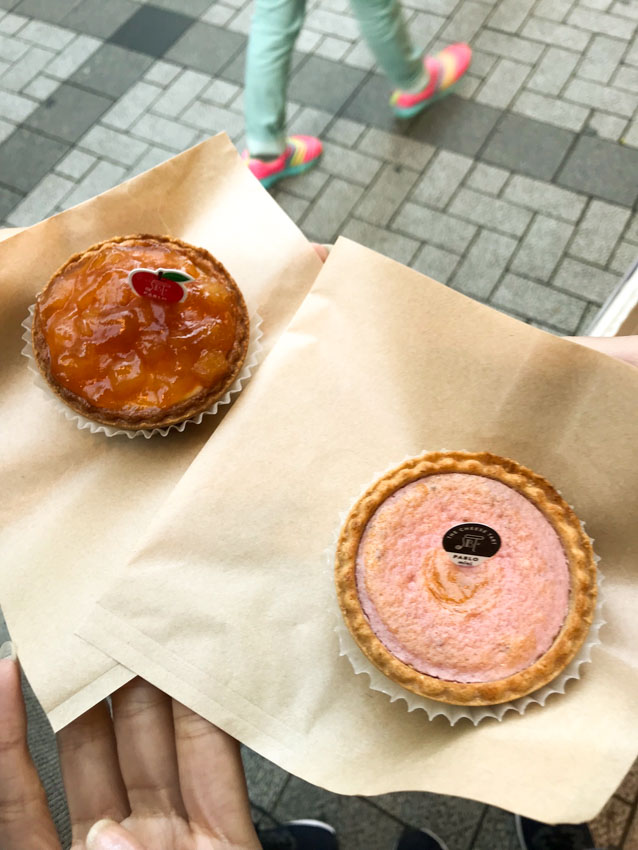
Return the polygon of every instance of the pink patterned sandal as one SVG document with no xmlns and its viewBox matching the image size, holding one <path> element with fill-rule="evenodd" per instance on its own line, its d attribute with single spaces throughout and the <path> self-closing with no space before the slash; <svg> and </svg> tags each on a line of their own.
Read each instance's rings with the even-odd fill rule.
<svg viewBox="0 0 638 850">
<path fill-rule="evenodd" d="M 426 87 L 419 92 L 411 93 L 401 90 L 394 91 L 390 100 L 390 104 L 397 116 L 403 118 L 409 118 L 417 114 L 431 104 L 452 91 L 455 85 L 468 69 L 472 55 L 471 48 L 466 43 L 458 43 L 449 46 L 433 56 L 425 56 L 423 61 L 425 70 L 429 75 L 429 81 Z"/>
<path fill-rule="evenodd" d="M 280 179 L 302 173 L 310 169 L 318 162 L 323 150 L 321 141 L 317 137 L 298 135 L 288 136 L 286 150 L 274 160 L 266 161 L 255 157 L 251 158 L 247 150 L 243 152 L 242 157 L 255 177 L 267 188 Z"/>
</svg>

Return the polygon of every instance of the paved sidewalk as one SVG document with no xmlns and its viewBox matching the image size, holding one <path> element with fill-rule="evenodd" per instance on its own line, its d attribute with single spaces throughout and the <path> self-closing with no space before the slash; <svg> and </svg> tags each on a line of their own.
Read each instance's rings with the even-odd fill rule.
<svg viewBox="0 0 638 850">
<path fill-rule="evenodd" d="M 311 239 L 331 242 L 339 232 L 397 259 L 473 297 L 549 331 L 570 334 L 584 331 L 638 253 L 638 0 L 404 0 L 413 38 L 431 51 L 453 40 L 469 40 L 475 53 L 471 69 L 456 93 L 410 122 L 394 121 L 386 105 L 390 90 L 359 37 L 346 0 L 310 0 L 306 25 L 298 42 L 290 88 L 290 129 L 323 136 L 327 149 L 321 165 L 307 175 L 280 184 L 273 196 Z M 242 147 L 242 78 L 251 7 L 249 0 L 21 0 L 0 0 L 0 224 L 28 225 L 101 192 L 223 129 Z M 246 756 L 252 799 L 275 817 L 321 817 L 336 823 L 346 850 L 385 850 L 405 823 L 427 825 L 440 832 L 452 850 L 516 850 L 512 815 L 474 802 L 427 794 L 399 794 L 367 799 L 337 797 L 311 787 L 247 751 Z M 594 825 L 599 845 L 638 850 L 638 766 Z"/>
</svg>

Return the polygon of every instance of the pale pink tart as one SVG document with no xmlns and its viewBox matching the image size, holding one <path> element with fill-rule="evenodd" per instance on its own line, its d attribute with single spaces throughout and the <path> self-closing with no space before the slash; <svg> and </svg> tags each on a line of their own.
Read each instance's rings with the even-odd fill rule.
<svg viewBox="0 0 638 850">
<path fill-rule="evenodd" d="M 591 543 L 574 511 L 544 478 L 512 460 L 488 453 L 434 452 L 411 459 L 384 475 L 358 499 L 344 524 L 337 547 L 335 574 L 339 602 L 346 624 L 364 655 L 390 679 L 416 694 L 452 704 L 485 705 L 505 702 L 531 693 L 554 679 L 578 653 L 591 626 L 596 602 L 596 566 Z"/>
</svg>

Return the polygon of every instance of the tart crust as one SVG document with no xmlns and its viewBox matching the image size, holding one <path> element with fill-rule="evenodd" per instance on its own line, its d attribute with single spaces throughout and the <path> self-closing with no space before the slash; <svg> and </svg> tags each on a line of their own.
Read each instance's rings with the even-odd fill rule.
<svg viewBox="0 0 638 850">
<path fill-rule="evenodd" d="M 37 296 L 32 327 L 32 342 L 37 365 L 51 390 L 69 407 L 81 415 L 98 423 L 122 429 L 139 431 L 145 429 L 161 428 L 180 423 L 207 409 L 222 397 L 234 382 L 245 360 L 249 339 L 249 322 L 247 308 L 240 289 L 225 267 L 206 250 L 170 236 L 147 234 L 134 234 L 107 239 L 71 256 L 52 276 L 44 290 Z M 41 299 L 48 294 L 59 278 L 73 274 L 74 268 L 92 254 L 96 254 L 109 245 L 121 244 L 127 246 L 150 247 L 160 242 L 179 247 L 184 256 L 206 275 L 221 278 L 234 296 L 237 310 L 237 328 L 233 346 L 227 356 L 229 367 L 228 373 L 212 385 L 183 401 L 161 410 L 142 412 L 134 415 L 98 407 L 57 382 L 52 373 L 49 348 L 44 335 L 39 307 Z"/>
<path fill-rule="evenodd" d="M 575 513 L 548 481 L 515 461 L 485 452 L 474 453 L 452 451 L 429 453 L 406 461 L 380 478 L 358 499 L 347 517 L 338 541 L 335 565 L 335 577 L 339 604 L 346 623 L 360 649 L 377 668 L 392 680 L 416 694 L 446 703 L 478 706 L 502 703 L 524 696 L 547 684 L 567 666 L 582 646 L 592 622 L 596 601 L 596 566 L 592 546 Z M 411 482 L 439 473 L 465 473 L 494 479 L 519 492 L 541 511 L 557 533 L 568 561 L 570 588 L 568 611 L 562 626 L 550 648 L 529 667 L 504 679 L 482 683 L 463 683 L 441 679 L 419 672 L 393 655 L 374 633 L 360 603 L 356 579 L 357 552 L 366 526 L 379 506 L 395 492 Z"/>
</svg>

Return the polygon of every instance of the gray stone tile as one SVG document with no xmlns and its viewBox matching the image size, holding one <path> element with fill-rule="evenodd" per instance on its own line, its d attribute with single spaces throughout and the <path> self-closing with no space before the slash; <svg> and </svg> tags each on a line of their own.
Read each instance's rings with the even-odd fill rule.
<svg viewBox="0 0 638 850">
<path fill-rule="evenodd" d="M 71 178 L 77 182 L 87 173 L 89 169 L 98 159 L 94 156 L 74 148 L 55 165 L 55 171 L 60 174 Z"/>
<path fill-rule="evenodd" d="M 342 231 L 342 235 L 360 243 L 373 250 L 383 254 L 404 264 L 408 264 L 421 244 L 416 240 L 373 225 L 355 218 L 349 218 Z"/>
<path fill-rule="evenodd" d="M 503 273 L 517 245 L 516 239 L 488 230 L 482 230 L 477 238 L 473 243 L 452 281 L 452 287 L 470 296 L 483 300 L 487 299 Z"/>
<path fill-rule="evenodd" d="M 204 88 L 210 84 L 210 76 L 190 69 L 185 69 L 166 87 L 161 95 L 153 104 L 153 111 L 168 117 L 175 118 L 200 95 Z"/>
<path fill-rule="evenodd" d="M 441 283 L 447 284 L 460 260 L 459 256 L 426 243 L 411 264 L 412 268 L 428 276 Z"/>
<path fill-rule="evenodd" d="M 566 257 L 561 264 L 554 278 L 553 285 L 561 289 L 566 290 L 595 303 L 602 304 L 613 291 L 619 282 L 620 278 L 618 274 L 604 271 L 593 266 Z"/>
<path fill-rule="evenodd" d="M 567 18 L 568 24 L 596 33 L 600 33 L 621 38 L 627 38 L 631 33 L 631 28 L 627 26 L 627 21 L 614 15 L 589 9 L 578 8 L 574 8 Z"/>
<path fill-rule="evenodd" d="M 520 846 L 516 832 L 514 816 L 510 813 L 489 805 L 479 831 L 471 850 L 520 850 Z"/>
<path fill-rule="evenodd" d="M 29 21 L 26 17 L 7 12 L 4 12 L 0 17 L 0 32 L 6 35 L 14 35 Z M 15 0 L 15 6 L 19 0 Z M 0 4 L 0 8 L 3 8 L 1 2 Z"/>
<path fill-rule="evenodd" d="M 219 3 L 215 3 L 203 14 L 201 19 L 203 22 L 215 25 L 222 26 L 228 23 L 231 18 L 236 14 L 236 9 Z"/>
<path fill-rule="evenodd" d="M 293 75 L 289 85 L 288 96 L 293 101 L 337 113 L 365 77 L 365 73 L 359 69 L 345 67 L 340 64 L 319 57 L 311 56 Z M 349 114 L 345 116 L 360 120 Z"/>
<path fill-rule="evenodd" d="M 632 93 L 594 82 L 574 78 L 566 87 L 564 97 L 579 104 L 583 104 L 589 108 L 593 107 L 629 118 L 633 115 L 636 109 L 636 98 Z"/>
<path fill-rule="evenodd" d="M 417 171 L 393 164 L 385 164 L 376 180 L 366 193 L 355 210 L 355 215 L 372 224 L 383 227 L 387 225 L 414 185 L 419 175 Z"/>
<path fill-rule="evenodd" d="M 128 90 L 103 117 L 103 123 L 110 125 L 123 130 L 128 129 L 145 114 L 151 105 L 161 93 L 162 89 L 158 86 L 143 81 L 139 81 Z"/>
<path fill-rule="evenodd" d="M 65 81 L 93 55 L 97 52 L 102 45 L 102 40 L 87 35 L 79 34 L 50 62 L 46 69 L 47 75 L 56 78 L 61 81 Z"/>
<path fill-rule="evenodd" d="M 556 98 L 530 91 L 522 91 L 513 106 L 513 111 L 519 114 L 569 130 L 579 132 L 583 127 L 590 113 L 590 109 L 567 101 L 562 98 Z"/>
<path fill-rule="evenodd" d="M 15 61 L 27 52 L 29 45 L 25 42 L 23 42 L 9 36 L 0 35 L 0 58 L 4 61 L 11 62 Z"/>
<path fill-rule="evenodd" d="M 65 26 L 96 37 L 105 39 L 112 35 L 125 21 L 129 20 L 139 7 L 137 3 L 132 0 L 108 0 L 108 4 L 102 0 L 81 0 L 60 22 Z"/>
<path fill-rule="evenodd" d="M 185 110 L 179 120 L 171 122 L 168 138 L 165 143 L 175 146 L 179 143 L 180 135 L 178 128 L 182 123 L 192 126 L 204 131 L 209 135 L 219 132 L 224 131 L 234 140 L 242 134 L 244 127 L 243 116 L 232 111 L 203 101 L 197 101 Z M 163 138 L 158 134 L 155 140 L 159 141 Z M 192 144 L 196 141 L 192 137 L 188 144 Z M 146 120 L 145 115 L 142 120 Z"/>
<path fill-rule="evenodd" d="M 368 798 L 382 809 L 410 826 L 428 828 L 440 836 L 448 845 L 450 850 L 467 850 L 470 840 L 481 817 L 484 805 L 475 801 L 454 797 L 422 792 L 404 792 L 377 796 Z"/>
<path fill-rule="evenodd" d="M 166 52 L 193 24 L 193 18 L 184 14 L 164 9 L 149 4 L 141 6 L 109 37 L 109 41 L 131 50 L 135 50 L 157 58 L 162 57 Z"/>
<path fill-rule="evenodd" d="M 78 141 L 78 146 L 99 156 L 114 160 L 117 164 L 132 166 L 147 150 L 148 144 L 131 137 L 128 133 L 124 133 L 96 124 Z"/>
<path fill-rule="evenodd" d="M 491 166 L 481 163 L 476 163 L 470 175 L 465 182 L 468 187 L 492 195 L 498 195 L 510 175 L 509 171 Z"/>
<path fill-rule="evenodd" d="M 245 77 L 246 51 L 244 46 L 230 61 L 227 61 L 219 71 L 214 72 L 224 79 L 239 85 L 243 86 Z"/>
<path fill-rule="evenodd" d="M 634 243 L 638 244 L 638 213 L 633 218 L 628 227 L 624 235 L 624 238 Z"/>
<path fill-rule="evenodd" d="M 419 12 L 409 21 L 409 30 L 412 42 L 426 49 L 433 39 L 437 37 L 446 23 L 446 17 L 428 12 Z"/>
<path fill-rule="evenodd" d="M 493 107 L 465 100 L 454 95 L 450 95 L 430 109 L 422 113 L 415 120 L 409 131 L 410 136 L 437 147 L 445 148 L 470 157 L 476 156 L 488 137 L 502 113 Z"/>
<path fill-rule="evenodd" d="M 477 37 L 474 44 L 476 48 L 487 53 L 505 57 L 525 63 L 532 64 L 537 62 L 544 50 L 543 44 L 516 36 L 499 32 L 489 29 L 484 29 Z"/>
<path fill-rule="evenodd" d="M 126 172 L 125 179 L 138 175 L 164 162 L 175 154 L 171 151 L 156 145 L 150 145 L 142 157 Z"/>
<path fill-rule="evenodd" d="M 15 206 L 19 203 L 23 196 L 23 195 L 4 186 L 0 185 L 0 222 L 7 225 L 6 217 Z M 0 147 L 0 163 L 2 160 L 2 151 Z"/>
<path fill-rule="evenodd" d="M 38 74 L 23 90 L 24 94 L 39 101 L 45 100 L 58 88 L 59 81 L 50 77 L 45 74 Z"/>
<path fill-rule="evenodd" d="M 499 123 L 481 154 L 481 158 L 489 163 L 544 180 L 550 180 L 555 174 L 573 142 L 574 134 L 570 131 L 523 116 L 511 114 L 506 114 Z"/>
<path fill-rule="evenodd" d="M 610 269 L 624 276 L 638 259 L 638 246 L 627 241 L 621 241 L 618 246 L 609 265 Z"/>
<path fill-rule="evenodd" d="M 301 198 L 308 200 L 314 200 L 324 188 L 330 177 L 327 172 L 323 171 L 320 165 L 307 172 L 297 177 L 288 178 L 282 185 L 285 186 L 285 190 Z"/>
<path fill-rule="evenodd" d="M 638 151 L 596 138 L 585 136 L 579 138 L 556 179 L 560 185 L 616 203 L 628 206 L 632 205 L 638 197 L 638 181 L 628 179 L 629 175 L 638 173 Z"/>
<path fill-rule="evenodd" d="M 531 78 L 527 84 L 528 88 L 549 95 L 558 95 L 561 90 L 571 75 L 579 61 L 579 55 L 571 51 L 557 47 L 549 47 L 538 64 Z"/>
<path fill-rule="evenodd" d="M 185 14 L 194 17 L 198 17 L 204 13 L 211 4 L 211 0 L 153 0 L 153 5 L 168 10 Z"/>
<path fill-rule="evenodd" d="M 417 185 L 411 199 L 429 206 L 442 209 L 447 205 L 450 199 L 472 166 L 473 160 L 455 153 L 443 150 L 438 153 L 428 166 L 423 176 Z"/>
<path fill-rule="evenodd" d="M 586 308 L 586 301 L 518 276 L 513 274 L 507 274 L 499 285 L 491 300 L 494 305 L 506 308 L 519 315 L 543 322 L 568 333 L 574 333 Z"/>
<path fill-rule="evenodd" d="M 607 139 L 613 141 L 618 141 L 622 138 L 628 123 L 626 119 L 613 116 L 603 112 L 594 111 L 591 115 L 588 124 L 588 128 L 601 138 Z"/>
<path fill-rule="evenodd" d="M 462 41 L 470 42 L 478 32 L 491 10 L 491 6 L 485 3 L 475 2 L 475 0 L 464 0 L 464 2 L 458 5 L 448 22 L 442 31 L 440 37 L 443 41 L 450 42 Z"/>
<path fill-rule="evenodd" d="M 10 8 L 16 13 L 22 15 L 44 21 L 48 21 L 52 23 L 59 23 L 81 0 L 22 0 Z"/>
<path fill-rule="evenodd" d="M 65 28 L 38 19 L 29 21 L 21 30 L 19 34 L 19 39 L 44 47 L 54 50 L 61 50 L 68 46 L 75 36 L 75 33 Z"/>
<path fill-rule="evenodd" d="M 290 131 L 309 135 L 319 136 L 323 136 L 324 131 L 333 119 L 333 113 L 310 107 L 303 107 L 295 114 L 289 118 L 289 127 Z M 234 101 L 231 108 L 236 109 L 236 101 Z"/>
<path fill-rule="evenodd" d="M 38 107 L 27 119 L 25 123 L 32 129 L 43 132 L 62 140 L 73 143 L 91 127 L 112 104 L 111 99 L 69 84 L 62 84 L 47 101 Z"/>
<path fill-rule="evenodd" d="M 251 802 L 267 810 L 271 810 L 284 787 L 288 778 L 288 774 L 273 763 L 246 747 L 242 745 L 241 754 L 247 781 L 248 791 Z"/>
<path fill-rule="evenodd" d="M 619 69 L 613 80 L 613 86 L 624 89 L 635 93 L 638 92 L 638 69 L 625 66 L 619 67 Z"/>
<path fill-rule="evenodd" d="M 273 811 L 274 816 L 281 821 L 303 818 L 312 818 L 329 823 L 336 829 L 341 850 L 371 850 L 371 848 L 390 848 L 394 846 L 403 828 L 397 821 L 380 811 L 364 799 L 353 797 L 347 797 L 329 793 L 293 777 L 288 784 Z"/>
<path fill-rule="evenodd" d="M 535 4 L 536 0 L 503 0 L 493 13 L 489 19 L 489 26 L 496 29 L 514 33 L 518 30 Z"/>
<path fill-rule="evenodd" d="M 405 203 L 392 223 L 392 229 L 405 233 L 418 239 L 459 254 L 464 252 L 474 236 L 478 228 L 474 225 L 449 215 L 432 210 L 413 203 Z"/>
<path fill-rule="evenodd" d="M 355 146 L 366 129 L 365 125 L 345 118 L 336 118 L 326 134 L 326 138 L 343 146 L 350 147 Z"/>
<path fill-rule="evenodd" d="M 404 133 L 410 122 L 396 118 L 389 106 L 389 100 L 391 93 L 391 88 L 386 78 L 378 74 L 372 74 L 357 91 L 355 96 L 341 109 L 340 114 L 352 120 L 400 135 Z M 357 71 L 363 78 L 365 74 L 361 71 Z"/>
<path fill-rule="evenodd" d="M 616 70 L 621 59 L 627 47 L 626 41 L 602 35 L 595 35 L 578 68 L 578 76 L 593 81 L 608 83 Z"/>
<path fill-rule="evenodd" d="M 565 249 L 574 229 L 572 225 L 538 214 L 534 219 L 531 226 L 520 243 L 518 251 L 511 265 L 512 271 L 539 279 L 544 282 L 548 282 Z"/>
<path fill-rule="evenodd" d="M 332 242 L 340 232 L 343 225 L 361 196 L 363 188 L 342 180 L 333 178 L 322 191 L 309 213 L 302 222 L 302 230 L 320 242 Z"/>
<path fill-rule="evenodd" d="M 232 32 L 227 29 L 200 22 L 196 22 L 186 31 L 164 55 L 165 59 L 199 70 L 211 75 L 215 75 L 237 55 L 244 49 L 246 40 L 242 34 Z M 243 63 L 240 75 L 238 82 L 243 82 Z"/>
<path fill-rule="evenodd" d="M 421 170 L 427 165 L 435 151 L 435 147 L 394 133 L 390 133 L 371 127 L 366 132 L 356 147 L 363 152 L 368 153 L 393 163 Z"/>
<path fill-rule="evenodd" d="M 495 199 L 463 187 L 457 194 L 449 208 L 449 212 L 462 218 L 468 219 L 478 224 L 510 235 L 521 236 L 527 227 L 532 217 L 530 212 L 501 199 Z"/>
<path fill-rule="evenodd" d="M 0 172 L 4 185 L 23 194 L 28 193 L 53 167 L 69 149 L 69 145 L 34 132 L 25 127 L 19 127 L 0 147 Z"/>
<path fill-rule="evenodd" d="M 532 65 L 526 65 L 507 59 L 500 59 L 476 95 L 476 100 L 481 103 L 490 105 L 497 108 L 507 108 L 525 81 L 532 69 Z"/>
<path fill-rule="evenodd" d="M 606 265 L 630 217 L 630 210 L 594 199 L 590 204 L 583 220 L 580 224 L 575 237 L 569 249 L 570 254 L 584 260 L 601 265 Z"/>
<path fill-rule="evenodd" d="M 126 174 L 126 168 L 103 161 L 99 161 L 96 165 L 82 180 L 65 200 L 65 205 L 69 207 L 78 204 L 95 196 L 119 184 L 124 178 Z"/>
<path fill-rule="evenodd" d="M 16 125 L 12 122 L 5 121 L 2 119 L 0 119 L 0 144 L 6 140 L 16 129 Z"/>
<path fill-rule="evenodd" d="M 324 8 L 316 7 L 306 15 L 305 25 L 310 29 L 326 35 L 341 36 L 352 41 L 356 40 L 359 35 L 358 25 L 351 15 L 347 14 L 340 14 Z"/>
<path fill-rule="evenodd" d="M 183 123 L 145 112 L 134 124 L 131 128 L 131 134 L 152 143 L 159 143 L 177 152 L 181 152 L 196 142 L 197 134 L 196 130 L 185 127 Z M 207 104 L 207 110 L 213 110 L 217 108 Z M 222 120 L 227 124 L 227 115 Z M 217 131 L 220 127 L 210 129 Z"/>
<path fill-rule="evenodd" d="M 31 99 L 15 93 L 0 90 L 0 115 L 11 122 L 18 123 L 22 122 L 37 109 L 38 105 L 37 101 Z"/>
<path fill-rule="evenodd" d="M 140 78 L 152 63 L 152 57 L 108 43 L 97 49 L 89 59 L 71 76 L 70 81 L 96 92 L 115 98 L 120 97 Z"/>
<path fill-rule="evenodd" d="M 48 217 L 67 194 L 73 189 L 75 184 L 72 180 L 50 172 L 43 179 L 11 212 L 7 218 L 7 222 L 13 226 L 30 226 Z"/>
<path fill-rule="evenodd" d="M 522 29 L 522 35 L 530 39 L 567 48 L 580 52 L 586 48 L 591 38 L 591 34 L 575 27 L 557 23 L 536 17 L 531 17 Z"/>
<path fill-rule="evenodd" d="M 573 5 L 573 0 L 539 0 L 534 10 L 535 16 L 560 22 L 564 22 L 567 15 Z"/>
<path fill-rule="evenodd" d="M 6 71 L 0 78 L 0 85 L 5 89 L 16 92 L 20 91 L 25 87 L 42 71 L 55 55 L 51 50 L 35 46 L 31 46 L 29 50 Z"/>
<path fill-rule="evenodd" d="M 572 222 L 577 222 L 586 204 L 586 198 L 582 196 L 550 184 L 519 175 L 515 175 L 505 189 L 503 197 L 508 200 L 518 205 Z"/>
<path fill-rule="evenodd" d="M 202 94 L 202 99 L 210 101 L 218 105 L 226 106 L 236 97 L 240 90 L 236 85 L 219 79 L 215 79 Z"/>
</svg>

